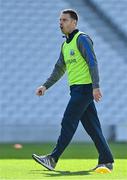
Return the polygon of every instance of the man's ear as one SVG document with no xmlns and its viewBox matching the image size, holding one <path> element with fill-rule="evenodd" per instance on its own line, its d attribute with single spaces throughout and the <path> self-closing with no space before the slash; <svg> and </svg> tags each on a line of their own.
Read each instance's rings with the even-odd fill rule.
<svg viewBox="0 0 127 180">
<path fill-rule="evenodd" d="M 75 26 L 77 26 L 77 21 L 75 19 L 74 22 Z"/>
</svg>

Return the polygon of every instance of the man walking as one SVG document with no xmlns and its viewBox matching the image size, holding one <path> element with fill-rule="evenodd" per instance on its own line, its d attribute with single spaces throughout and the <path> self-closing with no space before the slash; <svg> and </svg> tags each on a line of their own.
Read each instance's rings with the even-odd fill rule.
<svg viewBox="0 0 127 180">
<path fill-rule="evenodd" d="M 71 97 L 64 113 L 61 125 L 61 132 L 57 142 L 56 146 L 53 151 L 49 154 L 44 156 L 39 156 L 33 153 L 32 157 L 39 163 L 45 167 L 50 170 L 54 170 L 55 167 L 61 155 L 64 151 L 67 146 L 70 142 L 77 128 L 80 120 L 82 125 L 93 141 L 97 149 L 99 156 L 98 161 L 98 165 L 93 169 L 97 172 L 110 172 L 113 168 L 113 163 L 114 161 L 111 152 L 103 135 L 95 106 L 94 101 L 98 102 L 102 96 L 99 85 L 99 78 L 98 67 L 96 57 L 94 53 L 93 47 L 93 43 L 89 36 L 82 32 L 76 29 L 78 20 L 78 16 L 75 11 L 70 9 L 66 9 L 61 12 L 60 19 L 60 28 L 63 34 L 65 34 L 66 40 L 62 45 L 61 49 L 61 53 L 52 73 L 45 83 L 41 86 L 37 88 L 36 93 L 39 97 L 40 96 L 44 95 L 45 91 L 59 80 L 66 71 L 68 76 L 68 81 L 70 88 L 70 93 Z"/>
</svg>

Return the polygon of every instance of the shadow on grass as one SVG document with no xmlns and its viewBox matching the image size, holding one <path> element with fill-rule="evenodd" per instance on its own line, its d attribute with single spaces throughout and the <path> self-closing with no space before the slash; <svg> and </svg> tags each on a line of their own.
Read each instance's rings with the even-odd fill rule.
<svg viewBox="0 0 127 180">
<path fill-rule="evenodd" d="M 68 176 L 76 176 L 81 175 L 79 176 L 84 175 L 92 175 L 90 173 L 91 171 L 90 170 L 86 171 L 58 171 L 54 170 L 56 171 L 42 170 L 44 171 L 40 170 L 32 170 L 31 169 L 30 174 L 42 174 L 46 176 L 44 177 L 53 177 Z"/>
</svg>

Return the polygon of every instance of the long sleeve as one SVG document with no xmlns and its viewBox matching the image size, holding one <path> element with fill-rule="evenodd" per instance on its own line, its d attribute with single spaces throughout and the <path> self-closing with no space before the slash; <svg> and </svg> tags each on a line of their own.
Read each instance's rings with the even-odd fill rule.
<svg viewBox="0 0 127 180">
<path fill-rule="evenodd" d="M 88 65 L 92 81 L 93 88 L 99 88 L 99 78 L 98 65 L 96 57 L 94 51 L 93 47 L 93 43 L 91 39 L 89 38 L 90 37 L 84 34 L 82 34 L 78 37 L 77 44 L 78 48 L 81 54 L 86 61 Z"/>
<path fill-rule="evenodd" d="M 56 83 L 64 74 L 66 70 L 66 66 L 65 65 L 63 55 L 61 50 L 59 58 L 56 63 L 52 72 L 50 76 L 43 85 L 44 86 L 45 86 L 47 90 L 49 88 Z"/>
</svg>

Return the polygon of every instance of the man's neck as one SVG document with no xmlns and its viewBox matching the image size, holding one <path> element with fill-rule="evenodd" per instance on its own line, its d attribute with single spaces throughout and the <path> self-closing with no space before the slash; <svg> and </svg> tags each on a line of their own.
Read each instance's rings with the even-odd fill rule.
<svg viewBox="0 0 127 180">
<path fill-rule="evenodd" d="M 70 32 L 66 34 L 67 39 L 71 33 L 77 29 L 75 28 L 71 30 L 70 31 Z"/>
<path fill-rule="evenodd" d="M 74 36 L 79 30 L 78 29 L 74 29 L 72 32 L 67 35 L 66 36 L 66 42 L 68 43 L 72 40 Z"/>
</svg>

